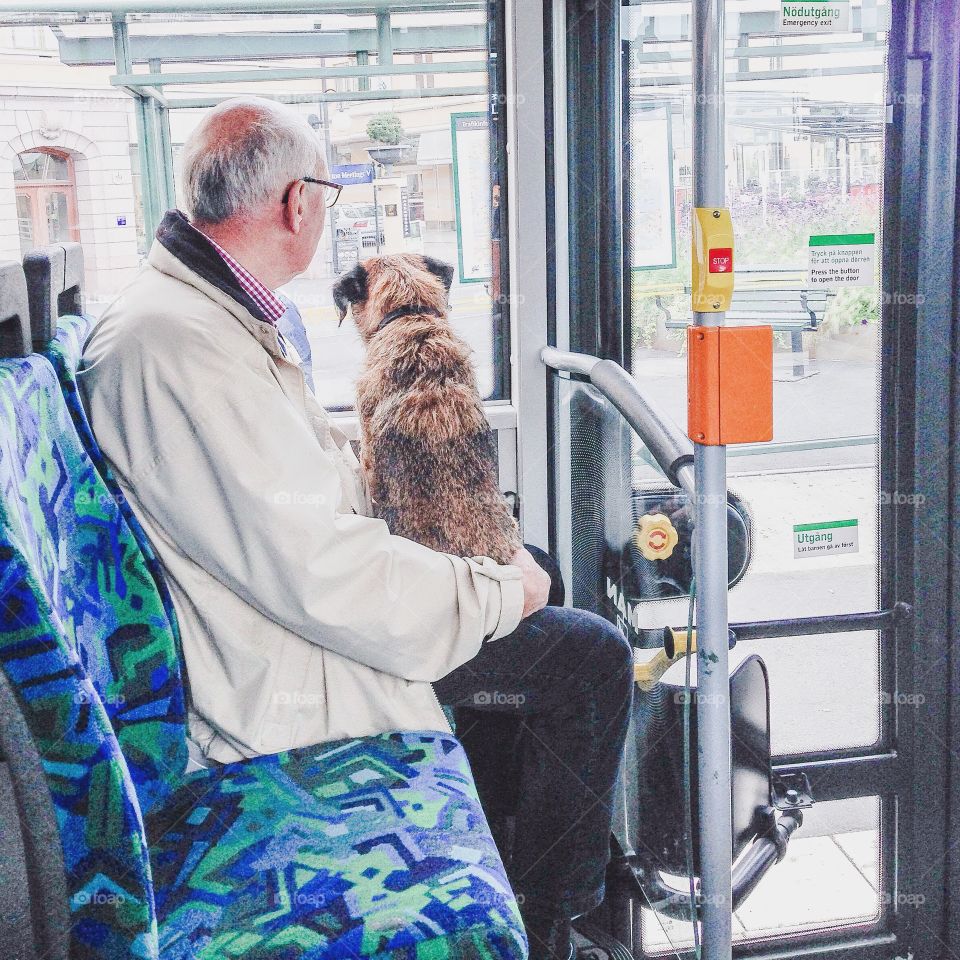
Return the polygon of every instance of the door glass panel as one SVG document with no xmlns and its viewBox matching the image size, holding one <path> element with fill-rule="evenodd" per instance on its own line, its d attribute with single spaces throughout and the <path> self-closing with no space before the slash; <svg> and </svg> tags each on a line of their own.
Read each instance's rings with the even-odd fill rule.
<svg viewBox="0 0 960 960">
<path fill-rule="evenodd" d="M 65 242 L 71 240 L 71 232 L 69 218 L 69 207 L 67 194 L 62 191 L 47 191 L 45 198 L 45 210 L 47 229 L 47 242 L 54 243 Z"/>
<path fill-rule="evenodd" d="M 770 324 L 774 332 L 774 441 L 728 448 L 729 489 L 750 511 L 750 564 L 728 595 L 731 623 L 876 610 L 879 600 L 879 504 L 889 496 L 913 510 L 911 491 L 882 492 L 878 464 L 880 303 L 897 292 L 884 289 L 879 273 L 888 3 L 851 2 L 850 23 L 818 34 L 786 34 L 781 25 L 782 6 L 769 0 L 727 0 L 724 180 L 736 238 L 736 286 L 728 324 Z M 623 7 L 626 321 L 632 374 L 680 424 L 686 424 L 686 327 L 690 321 L 690 225 L 693 197 L 691 2 L 639 1 Z M 743 943 L 794 934 L 812 938 L 831 929 L 876 926 L 884 914 L 882 874 L 880 800 L 875 797 L 815 804 L 790 842 L 787 858 L 771 870 L 734 917 L 734 941 Z M 731 653 L 731 670 L 752 653 L 762 657 L 769 670 L 771 747 L 775 756 L 868 751 L 882 743 L 891 698 L 884 693 L 885 652 L 878 633 L 864 632 L 741 642 Z M 641 911 L 642 955 L 673 955 L 692 946 L 691 926 L 647 909 Z M 624 605 L 632 629 L 641 632 L 685 624 L 688 604 L 680 599 Z M 663 488 L 664 477 L 636 437 L 631 437 L 629 482 L 633 496 Z M 612 530 L 607 501 L 606 540 L 631 538 L 636 517 Z M 664 683 L 683 682 L 682 660 L 663 675 Z"/>
<path fill-rule="evenodd" d="M 21 253 L 25 254 L 36 247 L 35 234 L 31 197 L 25 193 L 18 193 L 16 196 L 17 212 Z"/>
<path fill-rule="evenodd" d="M 768 872 L 733 918 L 734 943 L 744 944 L 773 935 L 825 932 L 855 926 L 868 927 L 877 924 L 884 906 L 880 836 L 880 802 L 877 796 L 817 804 L 804 814 L 803 829 L 791 838 L 785 859 Z M 689 924 L 668 918 L 649 909 L 641 909 L 641 931 L 644 955 L 671 956 L 692 946 L 692 929 Z"/>
<path fill-rule="evenodd" d="M 805 34 L 782 33 L 777 3 L 731 0 L 727 5 L 726 77 L 726 188 L 736 236 L 736 289 L 728 323 L 770 323 L 774 330 L 774 442 L 728 448 L 729 487 L 749 505 L 754 522 L 752 561 L 744 578 L 729 592 L 731 622 L 874 610 L 878 602 L 878 504 L 884 496 L 899 496 L 908 510 L 916 498 L 879 490 L 877 458 L 879 307 L 884 292 L 879 278 L 886 51 L 889 4 L 853 4 L 844 32 Z M 625 102 L 628 120 L 625 260 L 629 269 L 627 308 L 634 375 L 681 424 L 686 422 L 685 327 L 689 321 L 690 233 L 693 170 L 690 3 L 640 2 L 623 8 L 622 33 L 627 71 Z M 881 736 L 881 649 L 877 634 L 862 633 L 743 644 L 733 659 L 759 652 L 771 671 L 773 752 L 781 754 L 870 747 Z M 641 616 L 649 627 L 685 622 L 680 603 L 645 604 Z M 642 450 L 634 443 L 635 485 L 653 481 Z"/>
</svg>

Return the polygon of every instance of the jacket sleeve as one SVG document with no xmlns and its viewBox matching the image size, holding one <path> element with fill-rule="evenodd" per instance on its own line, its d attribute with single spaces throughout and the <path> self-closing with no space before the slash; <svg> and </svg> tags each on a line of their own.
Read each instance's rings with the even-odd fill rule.
<svg viewBox="0 0 960 960">
<path fill-rule="evenodd" d="M 90 370 L 92 383 L 115 376 L 128 386 L 109 403 L 110 392 L 92 388 L 92 421 L 115 422 L 114 447 L 125 446 L 119 471 L 135 500 L 181 551 L 267 617 L 312 642 L 381 671 L 410 680 L 437 680 L 474 656 L 485 639 L 496 639 L 514 630 L 522 614 L 523 596 L 520 569 L 484 558 L 460 558 L 439 553 L 404 538 L 391 535 L 383 521 L 341 510 L 341 480 L 332 454 L 324 450 L 302 412 L 287 399 L 273 375 L 266 352 L 258 348 L 242 359 L 229 354 L 212 331 L 193 324 L 176 351 L 123 344 L 103 359 L 105 370 Z M 140 368 L 117 373 L 112 363 Z"/>
</svg>

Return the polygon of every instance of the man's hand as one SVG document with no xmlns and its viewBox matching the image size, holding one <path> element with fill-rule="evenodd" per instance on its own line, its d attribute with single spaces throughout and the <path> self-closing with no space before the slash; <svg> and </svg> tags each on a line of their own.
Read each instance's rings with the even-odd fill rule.
<svg viewBox="0 0 960 960">
<path fill-rule="evenodd" d="M 531 554 L 525 548 L 521 548 L 510 561 L 511 565 L 517 566 L 522 571 L 522 581 L 524 593 L 523 619 L 546 606 L 551 584 L 550 577 L 537 563 Z"/>
</svg>

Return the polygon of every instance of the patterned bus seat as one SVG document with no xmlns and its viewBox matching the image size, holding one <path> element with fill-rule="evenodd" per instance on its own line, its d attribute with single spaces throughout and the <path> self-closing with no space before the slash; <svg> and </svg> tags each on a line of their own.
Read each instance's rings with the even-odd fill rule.
<svg viewBox="0 0 960 960">
<path fill-rule="evenodd" d="M 0 667 L 15 689 L 43 764 L 59 829 L 69 897 L 71 957 L 76 958 L 258 958 L 520 958 L 527 952 L 519 914 L 460 744 L 448 733 L 406 732 L 328 744 L 187 774 L 184 691 L 174 636 L 149 569 L 128 524 L 80 440 L 53 368 L 45 357 L 0 360 Z"/>
</svg>

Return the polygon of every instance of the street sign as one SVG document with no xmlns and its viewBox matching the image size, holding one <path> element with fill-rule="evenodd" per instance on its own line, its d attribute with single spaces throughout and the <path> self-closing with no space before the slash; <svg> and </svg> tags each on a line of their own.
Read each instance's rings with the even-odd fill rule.
<svg viewBox="0 0 960 960">
<path fill-rule="evenodd" d="M 332 179 L 337 182 L 346 185 L 372 183 L 374 179 L 374 164 L 344 164 L 332 166 Z"/>
</svg>

